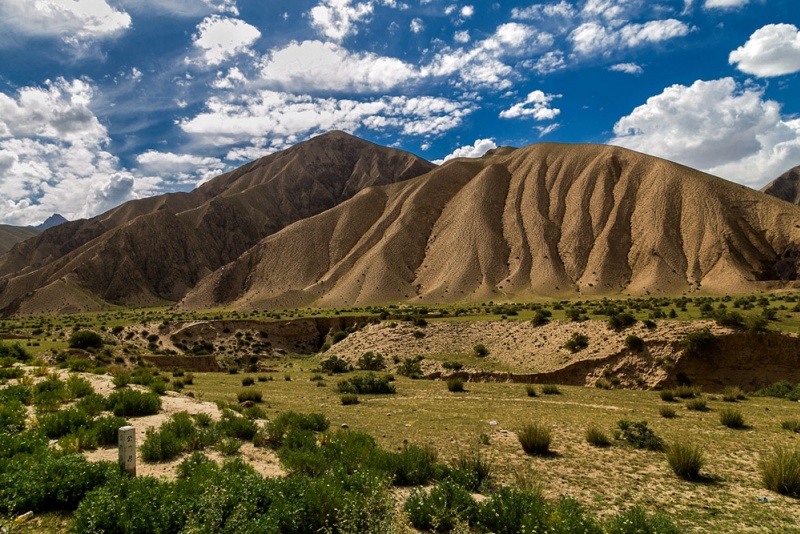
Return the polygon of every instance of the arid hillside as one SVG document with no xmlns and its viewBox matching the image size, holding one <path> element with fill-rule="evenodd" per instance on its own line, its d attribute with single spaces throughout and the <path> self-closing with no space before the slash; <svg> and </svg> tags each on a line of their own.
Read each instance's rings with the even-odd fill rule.
<svg viewBox="0 0 800 534">
<path fill-rule="evenodd" d="M 15 244 L 35 236 L 41 232 L 33 227 L 24 227 L 9 225 L 0 225 L 0 254 L 3 254 L 10 250 Z"/>
<path fill-rule="evenodd" d="M 761 189 L 762 192 L 776 197 L 794 204 L 800 204 L 800 166 L 791 169 L 774 180 Z"/>
<path fill-rule="evenodd" d="M 62 224 L 16 246 L 0 259 L 0 310 L 4 313 L 59 313 L 103 308 L 108 303 L 132 306 L 152 305 L 180 299 L 205 276 L 239 256 L 263 238 L 294 222 L 317 214 L 337 205 L 367 187 L 402 181 L 428 172 L 434 165 L 411 154 L 373 144 L 340 132 L 331 132 L 244 166 L 230 173 L 219 176 L 189 193 L 177 193 L 129 202 L 95 218 Z"/>
<path fill-rule="evenodd" d="M 224 305 L 242 309 L 306 306 L 358 306 L 391 303 L 446 303 L 606 294 L 671 295 L 694 291 L 733 293 L 790 285 L 797 278 L 796 247 L 800 240 L 800 209 L 770 196 L 670 162 L 617 147 L 545 143 L 515 150 L 502 150 L 477 160 L 455 159 L 416 179 L 364 191 L 334 209 L 294 224 L 265 239 L 235 261 L 214 272 L 186 296 L 179 306 L 190 310 Z"/>
</svg>

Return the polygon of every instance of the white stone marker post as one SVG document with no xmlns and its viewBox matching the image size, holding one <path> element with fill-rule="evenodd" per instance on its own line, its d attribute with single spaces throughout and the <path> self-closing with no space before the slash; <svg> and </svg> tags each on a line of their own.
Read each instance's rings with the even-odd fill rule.
<svg viewBox="0 0 800 534">
<path fill-rule="evenodd" d="M 118 433 L 119 455 L 119 462 L 122 468 L 131 476 L 136 477 L 136 441 L 135 428 L 132 426 L 119 427 Z"/>
</svg>

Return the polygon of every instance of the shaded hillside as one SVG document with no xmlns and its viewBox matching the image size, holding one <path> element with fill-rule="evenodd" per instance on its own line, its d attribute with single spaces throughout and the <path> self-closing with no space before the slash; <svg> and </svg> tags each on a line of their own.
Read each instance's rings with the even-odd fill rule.
<svg viewBox="0 0 800 534">
<path fill-rule="evenodd" d="M 0 225 L 0 254 L 4 254 L 16 244 L 39 234 L 41 232 L 35 228 L 29 227 L 22 227 L 10 225 Z"/>
<path fill-rule="evenodd" d="M 218 176 L 190 193 L 177 193 L 129 202 L 92 219 L 62 224 L 44 232 L 36 238 L 19 244 L 0 259 L 0 309 L 5 313 L 52 313 L 100 308 L 105 302 L 127 305 L 148 305 L 178 300 L 205 276 L 238 257 L 261 239 L 296 221 L 312 216 L 337 205 L 366 187 L 406 180 L 431 170 L 435 165 L 408 153 L 376 145 L 340 132 L 331 132 L 246 165 L 232 172 Z"/>
<path fill-rule="evenodd" d="M 765 186 L 761 191 L 762 192 L 794 204 L 800 204 L 800 166 L 791 169 Z"/>
<path fill-rule="evenodd" d="M 743 187 L 683 166 L 621 148 L 595 145 L 540 144 L 475 160 L 453 160 L 417 179 L 363 192 L 334 209 L 295 224 L 267 238 L 236 261 L 208 277 L 182 301 L 183 308 L 202 308 L 224 305 L 244 309 L 307 305 L 346 306 L 404 302 L 456 302 L 589 294 L 677 294 L 698 289 L 711 292 L 746 292 L 769 285 L 778 286 L 798 277 L 793 248 L 800 240 L 800 208 Z"/>
</svg>

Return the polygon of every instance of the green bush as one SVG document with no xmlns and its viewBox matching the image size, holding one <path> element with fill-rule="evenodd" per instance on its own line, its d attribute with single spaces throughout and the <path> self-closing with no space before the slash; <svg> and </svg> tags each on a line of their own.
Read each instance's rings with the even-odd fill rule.
<svg viewBox="0 0 800 534">
<path fill-rule="evenodd" d="M 232 456 L 237 455 L 241 447 L 242 442 L 235 438 L 231 437 L 227 437 L 219 441 L 216 445 L 216 450 L 226 456 Z"/>
<path fill-rule="evenodd" d="M 557 385 L 553 384 L 546 384 L 542 386 L 542 393 L 546 395 L 554 395 L 561 394 L 561 392 Z"/>
<path fill-rule="evenodd" d="M 98 415 L 106 409 L 106 399 L 101 395 L 94 393 L 81 398 L 75 405 L 76 408 L 93 417 Z"/>
<path fill-rule="evenodd" d="M 624 341 L 624 344 L 626 348 L 634 352 L 641 352 L 644 348 L 645 344 L 643 339 L 636 335 L 631 334 L 626 337 Z"/>
<path fill-rule="evenodd" d="M 110 394 L 107 400 L 108 409 L 116 416 L 121 417 L 133 417 L 157 414 L 161 408 L 161 399 L 156 393 L 144 393 L 132 390 L 119 390 Z"/>
<path fill-rule="evenodd" d="M 609 317 L 607 324 L 608 328 L 616 331 L 620 331 L 631 326 L 636 323 L 636 318 L 632 314 L 625 312 L 613 314 Z"/>
<path fill-rule="evenodd" d="M 626 420 L 620 420 L 617 424 L 620 431 L 620 438 L 636 448 L 657 451 L 663 451 L 665 447 L 663 440 L 656 435 L 647 425 L 647 421 L 634 422 Z"/>
<path fill-rule="evenodd" d="M 631 509 L 621 512 L 610 520 L 606 525 L 606 532 L 609 534 L 682 534 L 682 530 L 675 526 L 669 517 L 663 514 L 657 514 L 650 517 L 641 507 L 633 507 Z"/>
<path fill-rule="evenodd" d="M 697 386 L 685 386 L 681 385 L 683 386 L 678 386 L 675 390 L 675 395 L 680 398 L 685 399 L 692 399 L 698 397 L 702 394 L 701 388 Z"/>
<path fill-rule="evenodd" d="M 526 393 L 528 397 L 536 397 L 537 395 L 536 389 L 534 385 L 532 384 L 527 384 L 525 387 Z"/>
<path fill-rule="evenodd" d="M 587 428 L 585 434 L 586 441 L 590 444 L 597 447 L 607 447 L 611 445 L 611 441 L 607 434 L 597 427 L 593 425 Z"/>
<path fill-rule="evenodd" d="M 396 394 L 396 389 L 393 383 L 392 385 L 386 376 L 378 378 L 373 372 L 362 376 L 354 376 L 347 380 L 339 382 L 338 389 L 340 393 L 363 394 Z"/>
<path fill-rule="evenodd" d="M 687 480 L 695 480 L 699 478 L 699 474 L 705 462 L 704 456 L 701 447 L 688 443 L 674 443 L 666 448 L 666 457 L 669 464 L 674 473 L 680 477 Z"/>
<path fill-rule="evenodd" d="M 379 371 L 385 369 L 386 365 L 384 357 L 379 353 L 374 353 L 370 351 L 363 354 L 359 359 L 356 364 L 359 369 L 369 371 Z"/>
<path fill-rule="evenodd" d="M 255 383 L 255 379 L 251 376 L 245 376 L 247 377 L 243 377 L 241 381 L 241 385 L 244 387 L 253 386 Z"/>
<path fill-rule="evenodd" d="M 675 401 L 676 393 L 674 390 L 670 389 L 660 390 L 660 399 L 666 402 L 673 402 Z"/>
<path fill-rule="evenodd" d="M 397 486 L 415 486 L 424 485 L 435 479 L 440 478 L 443 474 L 441 465 L 437 463 L 437 452 L 431 447 L 427 446 L 407 445 L 399 452 L 385 452 L 379 455 L 376 466 L 391 477 L 392 483 Z"/>
<path fill-rule="evenodd" d="M 86 350 L 91 349 L 99 349 L 103 347 L 104 343 L 102 337 L 95 332 L 91 331 L 79 330 L 71 335 L 68 342 L 70 348 Z"/>
<path fill-rule="evenodd" d="M 610 382 L 607 379 L 603 378 L 599 378 L 595 383 L 595 387 L 599 389 L 609 390 L 612 386 Z"/>
<path fill-rule="evenodd" d="M 776 447 L 772 454 L 762 456 L 760 460 L 759 465 L 763 483 L 766 488 L 779 494 L 797 497 L 800 496 L 800 449 L 793 449 L 781 447 Z"/>
<path fill-rule="evenodd" d="M 80 428 L 88 428 L 92 422 L 92 418 L 84 412 L 75 407 L 48 414 L 43 414 L 39 416 L 39 426 L 46 436 L 52 439 L 57 439 L 71 433 L 75 432 Z"/>
<path fill-rule="evenodd" d="M 31 357 L 30 353 L 18 342 L 9 343 L 0 341 L 0 358 L 9 358 L 24 363 L 29 361 Z"/>
<path fill-rule="evenodd" d="M 158 395 L 164 395 L 166 392 L 166 384 L 163 380 L 159 379 L 154 379 L 149 383 L 149 387 L 152 392 Z"/>
<path fill-rule="evenodd" d="M 89 381 L 76 375 L 67 377 L 66 386 L 72 398 L 81 398 L 94 393 L 94 389 Z"/>
<path fill-rule="evenodd" d="M 237 394 L 237 399 L 240 403 L 243 402 L 250 401 L 258 403 L 258 402 L 262 402 L 263 396 L 261 391 L 253 388 L 247 388 L 245 389 L 241 389 Z"/>
<path fill-rule="evenodd" d="M 442 367 L 445 369 L 454 371 L 458 371 L 462 369 L 463 368 L 463 364 L 459 362 L 453 361 L 446 361 L 442 363 Z"/>
<path fill-rule="evenodd" d="M 534 313 L 531 323 L 534 326 L 541 326 L 549 322 L 549 318 L 553 313 L 548 310 L 539 310 Z"/>
<path fill-rule="evenodd" d="M 320 363 L 320 368 L 324 370 L 329 373 L 344 373 L 352 370 L 352 369 L 348 362 L 345 360 L 336 356 L 331 356 Z"/>
<path fill-rule="evenodd" d="M 707 327 L 689 334 L 682 340 L 680 346 L 687 355 L 696 356 L 702 356 L 710 352 L 718 345 L 719 341 L 718 337 L 712 333 Z"/>
<path fill-rule="evenodd" d="M 151 462 L 167 461 L 175 458 L 184 450 L 184 442 L 169 429 L 162 425 L 160 429 L 156 431 L 151 427 L 146 430 L 146 437 L 139 450 L 144 461 Z"/>
<path fill-rule="evenodd" d="M 404 358 L 401 364 L 398 366 L 397 370 L 398 374 L 414 379 L 422 378 L 421 362 L 423 358 L 420 356 L 412 358 Z"/>
<path fill-rule="evenodd" d="M 254 421 L 237 415 L 230 410 L 226 410 L 220 420 L 216 425 L 217 430 L 221 434 L 229 437 L 233 437 L 244 440 L 252 440 L 259 428 Z"/>
<path fill-rule="evenodd" d="M 578 332 L 574 332 L 566 343 L 562 347 L 566 349 L 573 353 L 578 352 L 589 346 L 589 337 L 584 334 Z"/>
<path fill-rule="evenodd" d="M 476 344 L 473 348 L 473 354 L 477 357 L 484 357 L 488 356 L 489 352 L 489 350 L 482 344 Z"/>
<path fill-rule="evenodd" d="M 703 398 L 694 398 L 690 399 L 686 402 L 686 409 L 694 411 L 709 411 L 706 400 Z"/>
<path fill-rule="evenodd" d="M 56 377 L 49 377 L 45 380 L 34 385 L 34 403 L 39 411 L 54 411 L 58 409 L 62 403 L 69 399 L 70 395 L 65 383 Z"/>
<path fill-rule="evenodd" d="M 474 517 L 477 506 L 470 493 L 466 489 L 451 481 L 446 479 L 428 492 L 422 489 L 415 490 L 406 501 L 404 508 L 412 525 L 418 530 L 430 530 L 438 532 L 450 532 L 459 524 L 468 524 L 474 521 Z"/>
<path fill-rule="evenodd" d="M 587 515 L 576 501 L 566 498 L 559 501 L 555 506 L 545 501 L 539 493 L 504 486 L 478 507 L 477 516 L 475 521 L 480 531 L 498 534 L 515 534 L 523 532 L 546 532 L 596 534 L 602 534 L 602 529 L 595 519 Z"/>
<path fill-rule="evenodd" d="M 96 419 L 93 423 L 91 428 L 94 435 L 96 436 L 98 445 L 105 446 L 118 445 L 118 429 L 129 424 L 123 417 L 104 416 Z"/>
<path fill-rule="evenodd" d="M 346 394 L 341 394 L 340 399 L 342 405 L 354 405 L 359 403 L 358 395 L 350 393 Z"/>
<path fill-rule="evenodd" d="M 669 419 L 674 418 L 675 418 L 677 414 L 675 409 L 671 407 L 667 406 L 662 406 L 659 408 L 659 412 L 661 416 L 661 417 Z"/>
<path fill-rule="evenodd" d="M 34 396 L 33 395 L 33 391 L 29 387 L 21 385 L 14 385 L 12 386 L 7 386 L 1 389 L 0 390 L 0 403 L 4 403 L 13 400 L 18 401 L 26 405 L 32 404 Z"/>
<path fill-rule="evenodd" d="M 15 433 L 24 430 L 27 416 L 27 411 L 25 407 L 20 401 L 12 399 L 0 404 L 0 433 Z"/>
<path fill-rule="evenodd" d="M 25 374 L 25 370 L 19 367 L 10 367 L 8 368 L 0 368 L 0 380 L 21 379 Z"/>
<path fill-rule="evenodd" d="M 479 450 L 469 452 L 459 451 L 457 455 L 453 460 L 451 465 L 455 470 L 469 474 L 468 479 L 475 483 L 467 484 L 462 484 L 467 490 L 476 491 L 490 479 L 493 469 L 493 461 Z M 454 478 L 451 473 L 450 478 Z"/>
<path fill-rule="evenodd" d="M 800 387 L 797 387 L 787 381 L 780 381 L 772 384 L 753 393 L 754 396 L 766 396 L 796 401 L 800 399 Z"/>
<path fill-rule="evenodd" d="M 720 420 L 721 424 L 729 428 L 738 429 L 744 428 L 746 426 L 744 420 L 743 414 L 738 410 L 731 408 L 725 408 L 720 413 Z"/>
<path fill-rule="evenodd" d="M 782 429 L 791 431 L 796 433 L 800 433 L 800 420 L 796 419 L 786 420 L 782 421 L 781 425 Z"/>
<path fill-rule="evenodd" d="M 724 389 L 722 398 L 724 402 L 737 402 L 746 399 L 746 396 L 740 387 L 736 386 L 729 386 Z"/>
<path fill-rule="evenodd" d="M 523 449 L 527 454 L 534 455 L 545 455 L 549 453 L 549 449 L 551 442 L 552 436 L 549 428 L 544 425 L 537 423 L 533 423 L 524 425 L 517 435 L 519 441 Z"/>
<path fill-rule="evenodd" d="M 457 377 L 447 379 L 446 383 L 448 391 L 453 392 L 465 392 L 464 382 L 463 378 Z"/>
</svg>

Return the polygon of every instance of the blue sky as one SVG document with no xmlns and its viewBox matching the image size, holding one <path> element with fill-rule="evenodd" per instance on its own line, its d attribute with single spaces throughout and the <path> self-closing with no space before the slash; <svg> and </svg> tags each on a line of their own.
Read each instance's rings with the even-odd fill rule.
<svg viewBox="0 0 800 534">
<path fill-rule="evenodd" d="M 477 156 L 497 145 L 521 146 L 544 141 L 610 143 L 664 157 L 758 189 L 800 161 L 800 13 L 795 0 L 569 0 L 493 2 L 425 0 L 61 0 L 0 0 L 0 223 L 35 224 L 57 211 L 70 219 L 94 216 L 126 200 L 193 188 L 213 176 L 331 129 L 341 129 L 378 143 L 408 150 L 432 161 L 455 156 Z"/>
</svg>

